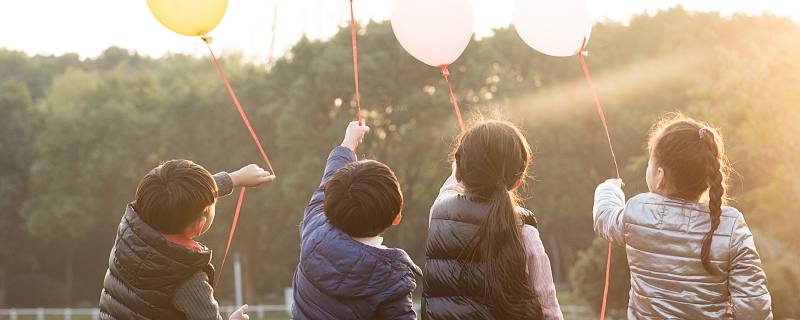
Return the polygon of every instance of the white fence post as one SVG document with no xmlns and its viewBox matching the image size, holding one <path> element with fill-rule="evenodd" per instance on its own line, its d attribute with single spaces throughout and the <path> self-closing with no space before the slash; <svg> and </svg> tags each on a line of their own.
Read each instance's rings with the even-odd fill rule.
<svg viewBox="0 0 800 320">
<path fill-rule="evenodd" d="M 293 300 L 293 289 L 292 287 L 288 287 L 284 289 L 284 294 L 285 308 L 286 312 L 291 314 L 292 306 L 294 301 Z"/>
</svg>

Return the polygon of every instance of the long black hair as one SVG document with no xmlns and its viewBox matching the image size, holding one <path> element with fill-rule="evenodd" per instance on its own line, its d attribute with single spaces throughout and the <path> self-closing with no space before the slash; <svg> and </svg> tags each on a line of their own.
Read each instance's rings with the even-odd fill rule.
<svg viewBox="0 0 800 320">
<path fill-rule="evenodd" d="M 465 250 L 466 260 L 478 263 L 484 270 L 483 298 L 497 318 L 530 319 L 541 315 L 526 269 L 526 257 L 522 235 L 522 218 L 515 208 L 521 202 L 517 192 L 517 182 L 525 180 L 528 166 L 532 158 L 531 150 L 521 131 L 512 123 L 502 120 L 480 120 L 457 139 L 454 155 L 457 167 L 457 172 L 468 196 L 487 202 L 488 212 L 477 233 Z"/>
</svg>

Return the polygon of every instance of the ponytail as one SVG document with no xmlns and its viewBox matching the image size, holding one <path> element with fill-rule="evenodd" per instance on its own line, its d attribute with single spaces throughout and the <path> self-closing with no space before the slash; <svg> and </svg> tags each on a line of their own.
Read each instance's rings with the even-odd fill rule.
<svg viewBox="0 0 800 320">
<path fill-rule="evenodd" d="M 713 274 L 718 272 L 712 265 L 710 259 L 711 244 L 713 239 L 713 235 L 720 223 L 721 209 L 723 199 L 725 192 L 723 181 L 723 172 L 722 174 L 719 158 L 719 152 L 713 131 L 702 128 L 700 131 L 700 138 L 707 149 L 706 162 L 706 178 L 709 190 L 709 210 L 711 221 L 711 227 L 709 231 L 703 238 L 701 252 L 701 260 L 704 268 L 709 272 Z"/>
<path fill-rule="evenodd" d="M 522 234 L 523 220 L 516 207 L 520 202 L 516 192 L 515 183 L 526 176 L 528 165 L 532 156 L 528 145 L 521 133 L 513 124 L 503 121 L 489 121 L 480 122 L 462 135 L 454 154 L 458 171 L 468 195 L 476 201 L 487 203 L 487 212 L 476 233 L 461 254 L 465 256 L 462 263 L 474 263 L 481 267 L 482 275 L 473 275 L 470 268 L 462 265 L 459 280 L 463 283 L 473 283 L 483 277 L 482 291 L 478 293 L 496 318 L 505 319 L 536 319 L 542 316 L 541 307 L 537 300 L 527 272 L 527 259 Z"/>
<path fill-rule="evenodd" d="M 511 195 L 507 189 L 505 183 L 500 182 L 493 197 L 489 200 L 487 217 L 481 225 L 478 233 L 489 246 L 484 256 L 485 288 L 485 295 L 488 300 L 494 302 L 495 314 L 502 318 L 510 317 L 515 318 L 521 318 L 528 315 L 537 308 L 530 303 L 535 297 L 526 270 L 525 248 L 522 239 L 521 219 L 517 213 Z"/>
</svg>

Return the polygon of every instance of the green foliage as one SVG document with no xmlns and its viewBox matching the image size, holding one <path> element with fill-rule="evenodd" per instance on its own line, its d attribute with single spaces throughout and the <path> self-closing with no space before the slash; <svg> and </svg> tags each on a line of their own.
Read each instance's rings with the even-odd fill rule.
<svg viewBox="0 0 800 320">
<path fill-rule="evenodd" d="M 590 306 L 596 312 L 600 313 L 603 298 L 604 284 L 608 251 L 608 242 L 602 238 L 596 237 L 590 248 L 578 254 L 578 260 L 570 272 L 570 281 L 574 294 Z M 612 250 L 609 289 L 607 300 L 607 306 L 609 310 L 616 309 L 623 313 L 627 309 L 630 289 L 630 270 L 628 266 L 627 257 L 624 248 L 616 246 Z"/>
<path fill-rule="evenodd" d="M 35 158 L 35 150 L 33 143 L 36 136 L 35 130 L 39 127 L 38 115 L 33 106 L 27 86 L 22 82 L 11 78 L 0 84 L 0 127 L 0 209 L 0 243 L 4 244 L 0 248 L 0 308 L 5 307 L 7 298 L 9 294 L 9 269 L 16 269 L 12 262 L 22 260 L 25 256 L 24 249 L 29 247 L 24 240 L 24 233 L 20 211 L 23 202 L 28 192 L 29 181 L 28 164 Z"/>
<path fill-rule="evenodd" d="M 97 212 L 101 212 L 112 206 L 116 199 L 123 199 L 130 196 L 144 168 L 142 164 L 154 151 L 150 150 L 153 130 L 158 123 L 158 114 L 149 101 L 148 91 L 153 91 L 154 82 L 151 76 L 143 75 L 136 78 L 128 78 L 111 73 L 104 77 L 76 70 L 69 70 L 66 74 L 56 79 L 49 93 L 42 103 L 45 124 L 37 139 L 38 156 L 31 166 L 31 184 L 36 193 L 27 200 L 24 210 L 29 233 L 47 243 L 58 243 L 69 248 L 77 240 L 85 238 L 97 221 Z"/>
<path fill-rule="evenodd" d="M 73 254 L 76 268 L 73 295 L 88 306 L 96 304 L 117 224 L 141 177 L 163 160 L 186 157 L 213 171 L 233 171 L 251 162 L 266 167 L 211 60 L 176 54 L 156 59 L 111 46 L 98 58 L 80 60 L 76 54 L 29 57 L 18 51 L 0 51 L 0 205 L 13 204 L 0 214 L 0 240 L 21 246 L 6 246 L 0 259 L 19 257 L 7 283 L 59 283 L 69 254 Z M 720 17 L 717 13 L 689 13 L 679 7 L 652 15 L 636 15 L 627 26 L 614 22 L 595 24 L 586 59 L 609 123 L 610 133 L 628 195 L 647 190 L 644 181 L 647 154 L 644 146 L 649 128 L 657 117 L 675 109 L 722 127 L 727 137 L 729 158 L 745 179 L 734 184 L 733 192 L 750 225 L 797 254 L 799 237 L 790 227 L 799 223 L 798 150 L 798 96 L 800 59 L 785 52 L 795 52 L 800 31 L 795 23 L 768 15 Z M 451 83 L 466 119 L 476 110 L 521 124 L 537 152 L 526 205 L 535 211 L 557 283 L 572 282 L 574 296 L 597 308 L 605 266 L 605 243 L 595 239 L 590 216 L 595 185 L 615 174 L 608 146 L 577 57 L 557 58 L 539 54 L 523 43 L 512 28 L 502 28 L 490 37 L 471 41 L 463 56 L 449 67 Z M 290 286 L 299 251 L 297 226 L 312 192 L 317 188 L 328 152 L 341 141 L 346 123 L 356 118 L 349 28 L 325 41 L 302 39 L 286 56 L 270 66 L 253 65 L 232 54 L 220 61 L 276 171 L 278 181 L 247 192 L 232 250 L 242 253 L 246 303 L 281 303 L 282 288 Z M 422 266 L 429 208 L 448 172 L 449 146 L 458 129 L 447 88 L 438 70 L 418 62 L 399 46 L 388 22 L 370 22 L 359 37 L 360 93 L 365 122 L 373 129 L 358 149 L 359 156 L 384 161 L 396 172 L 405 196 L 404 220 L 385 234 L 386 245 L 403 248 Z M 220 264 L 236 200 L 236 195 L 219 200 L 214 227 L 198 239 L 216 251 L 213 263 Z M 796 264 L 783 264 L 768 269 L 777 314 L 791 315 L 791 291 L 772 282 L 798 274 Z M 610 306 L 625 308 L 629 283 L 623 249 L 615 248 Z M 233 274 L 227 268 L 215 296 L 224 304 L 233 302 Z M 36 296 L 43 286 L 23 286 L 26 292 L 6 299 L 15 307 L 42 306 L 19 297 Z M 777 257 L 764 256 L 765 266 L 775 266 Z"/>
<path fill-rule="evenodd" d="M 19 210 L 26 194 L 28 183 L 28 163 L 34 159 L 35 151 L 33 144 L 38 123 L 37 112 L 33 107 L 30 95 L 26 85 L 22 82 L 15 80 L 8 80 L 0 86 L 0 114 L 4 115 L 0 119 L 0 208 L 4 208 L 0 213 L 0 236 L 7 236 L 16 234 L 19 218 Z M 0 250 L 8 250 L 7 247 Z"/>
</svg>

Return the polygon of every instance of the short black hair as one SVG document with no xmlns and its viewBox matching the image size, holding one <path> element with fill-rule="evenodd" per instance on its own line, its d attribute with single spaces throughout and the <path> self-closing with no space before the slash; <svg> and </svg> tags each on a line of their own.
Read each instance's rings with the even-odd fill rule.
<svg viewBox="0 0 800 320">
<path fill-rule="evenodd" d="M 395 175 L 389 167 L 382 163 L 374 160 L 364 160 L 351 163 L 337 171 L 327 183 L 324 188 L 324 200 L 323 209 L 331 224 L 353 237 L 367 237 L 378 236 L 387 230 L 401 211 L 403 206 L 403 197 L 399 183 Z"/>
<path fill-rule="evenodd" d="M 171 234 L 179 234 L 194 221 L 200 218 L 205 210 L 211 205 L 215 203 L 218 193 L 218 188 L 213 178 L 205 168 L 188 160 L 170 160 L 151 170 L 140 182 L 137 188 L 134 208 L 144 222 L 160 232 Z"/>
</svg>

